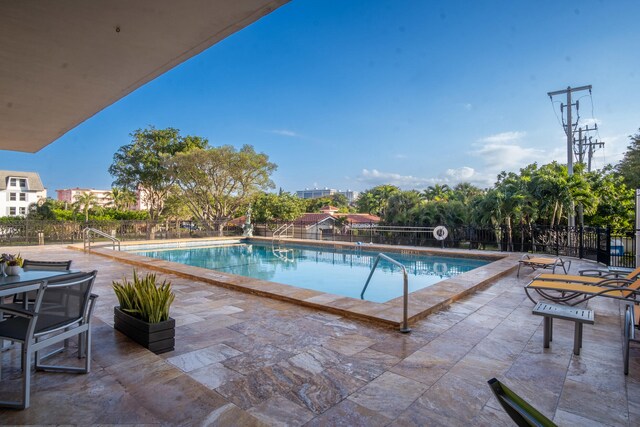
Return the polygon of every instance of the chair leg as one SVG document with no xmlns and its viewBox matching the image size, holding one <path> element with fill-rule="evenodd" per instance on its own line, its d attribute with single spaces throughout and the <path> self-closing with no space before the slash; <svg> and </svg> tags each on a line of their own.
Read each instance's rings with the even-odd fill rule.
<svg viewBox="0 0 640 427">
<path fill-rule="evenodd" d="M 23 403 L 22 407 L 25 409 L 29 407 L 30 401 L 31 370 L 31 352 L 27 344 L 23 344 L 22 360 L 23 378 Z"/>
<path fill-rule="evenodd" d="M 628 376 L 629 368 L 629 357 L 631 334 L 631 329 L 634 323 L 633 316 L 629 307 L 626 307 L 625 314 L 624 335 L 623 348 L 624 370 L 624 374 Z"/>
<path fill-rule="evenodd" d="M 84 340 L 82 340 L 84 343 L 84 347 L 85 367 L 86 373 L 90 373 L 91 355 L 91 331 L 90 327 L 84 335 Z"/>
</svg>

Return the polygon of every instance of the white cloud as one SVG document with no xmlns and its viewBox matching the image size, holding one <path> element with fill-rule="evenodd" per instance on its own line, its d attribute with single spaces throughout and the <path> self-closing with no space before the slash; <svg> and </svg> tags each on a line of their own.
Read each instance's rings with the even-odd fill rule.
<svg viewBox="0 0 640 427">
<path fill-rule="evenodd" d="M 408 156 L 404 154 L 396 154 L 394 157 L 397 159 L 404 159 L 408 158 Z"/>
<path fill-rule="evenodd" d="M 526 134 L 526 132 L 518 131 L 507 131 L 509 132 L 504 132 L 492 135 L 479 139 L 478 142 L 493 143 L 502 143 L 511 142 L 522 139 Z"/>
<path fill-rule="evenodd" d="M 463 181 L 471 179 L 477 172 L 473 168 L 465 166 L 455 169 L 448 169 L 445 173 L 446 177 L 451 177 L 451 179 L 456 180 Z"/>
<path fill-rule="evenodd" d="M 467 103 L 463 105 L 463 108 L 468 111 L 470 111 L 473 107 L 471 103 Z"/>
<path fill-rule="evenodd" d="M 357 180 L 372 186 L 387 184 L 395 185 L 403 189 L 424 188 L 431 184 L 431 179 L 422 178 L 409 175 L 403 175 L 392 172 L 382 172 L 375 169 L 363 169 Z"/>
<path fill-rule="evenodd" d="M 290 137 L 297 137 L 299 138 L 303 136 L 293 131 L 285 129 L 277 129 L 275 130 L 270 130 L 266 131 L 266 132 L 278 135 Z"/>
<path fill-rule="evenodd" d="M 375 169 L 363 169 L 359 177 L 355 178 L 360 182 L 364 184 L 366 188 L 384 184 L 389 184 L 397 186 L 404 190 L 409 190 L 414 189 L 421 190 L 435 184 L 446 184 L 453 186 L 461 182 L 470 182 L 475 185 L 485 187 L 492 184 L 496 176 L 489 176 L 485 174 L 481 174 L 471 167 L 464 166 L 456 169 L 450 169 L 436 177 L 427 178 L 401 174 L 393 172 L 382 172 Z"/>
</svg>

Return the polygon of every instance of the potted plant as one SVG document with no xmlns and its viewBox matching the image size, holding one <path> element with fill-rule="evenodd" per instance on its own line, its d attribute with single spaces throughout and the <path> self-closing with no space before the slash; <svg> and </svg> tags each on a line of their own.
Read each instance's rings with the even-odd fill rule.
<svg viewBox="0 0 640 427">
<path fill-rule="evenodd" d="M 20 275 L 22 272 L 23 259 L 19 254 L 15 255 L 6 253 L 1 255 L 0 260 L 2 264 L 4 274 L 9 276 Z"/>
<path fill-rule="evenodd" d="M 114 328 L 155 353 L 158 354 L 173 350 L 175 343 L 175 320 L 169 316 L 169 308 L 175 297 L 171 289 L 171 283 L 165 280 L 161 284 L 154 273 L 140 278 L 134 269 L 132 282 L 125 278 L 121 281 L 114 281 L 112 285 L 120 305 L 114 308 Z"/>
</svg>

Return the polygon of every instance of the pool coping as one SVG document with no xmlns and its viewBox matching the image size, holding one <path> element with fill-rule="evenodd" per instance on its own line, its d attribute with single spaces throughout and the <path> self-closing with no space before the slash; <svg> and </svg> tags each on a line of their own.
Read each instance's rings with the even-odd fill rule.
<svg viewBox="0 0 640 427">
<path fill-rule="evenodd" d="M 271 282 L 147 257 L 122 251 L 115 251 L 99 244 L 91 248 L 91 253 L 113 259 L 120 262 L 211 284 L 217 286 L 292 303 L 351 318 L 363 320 L 390 327 L 401 327 L 403 315 L 403 296 L 398 297 L 384 303 L 379 303 Z M 491 260 L 488 264 L 409 294 L 408 319 L 410 324 L 444 308 L 454 302 L 470 294 L 486 287 L 500 278 L 514 271 L 518 264 L 519 254 L 471 250 L 442 249 L 389 245 L 295 239 L 281 239 L 287 243 L 343 249 L 353 249 L 360 248 L 364 250 L 407 254 L 452 256 Z M 153 240 L 122 242 L 121 247 L 149 244 L 205 242 L 237 239 L 224 238 Z M 240 237 L 236 240 L 262 241 L 271 242 L 271 238 L 252 237 L 248 239 Z M 68 248 L 83 251 L 83 245 L 72 245 Z"/>
</svg>

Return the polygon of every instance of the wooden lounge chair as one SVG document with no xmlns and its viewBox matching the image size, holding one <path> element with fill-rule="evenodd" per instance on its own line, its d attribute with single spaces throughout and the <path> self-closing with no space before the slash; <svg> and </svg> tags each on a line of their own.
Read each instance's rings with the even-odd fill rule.
<svg viewBox="0 0 640 427">
<path fill-rule="evenodd" d="M 634 280 L 640 276 L 640 266 L 634 270 L 626 274 L 622 274 L 618 272 L 603 273 L 599 276 L 575 275 L 542 273 L 535 277 L 534 280 L 546 280 L 568 282 L 598 285 L 603 282 L 610 279 L 623 278 L 629 280 Z M 594 270 L 582 270 L 585 271 L 596 271 Z"/>
<path fill-rule="evenodd" d="M 600 282 L 598 286 L 580 283 L 544 280 L 533 280 L 524 288 L 526 293 L 530 300 L 537 304 L 537 301 L 531 295 L 534 291 L 543 298 L 552 302 L 573 306 L 586 301 L 592 298 L 599 296 L 623 300 L 633 300 L 638 295 L 640 295 L 640 278 L 633 281 L 621 278 L 616 279 L 610 279 Z"/>
<path fill-rule="evenodd" d="M 556 424 L 554 423 L 519 396 L 494 377 L 488 383 L 496 398 L 505 411 L 518 426 L 523 427 L 556 427 Z"/>
<path fill-rule="evenodd" d="M 571 260 L 564 260 L 559 257 L 555 258 L 541 257 L 533 257 L 528 254 L 524 254 L 519 261 L 518 269 L 517 273 L 517 277 L 519 277 L 520 269 L 523 266 L 531 267 L 534 271 L 537 269 L 552 269 L 554 274 L 556 267 L 562 267 L 566 275 L 569 270 L 571 265 Z M 568 263 L 567 267 L 564 266 Z"/>
</svg>

